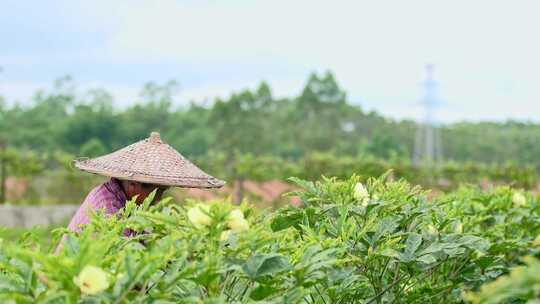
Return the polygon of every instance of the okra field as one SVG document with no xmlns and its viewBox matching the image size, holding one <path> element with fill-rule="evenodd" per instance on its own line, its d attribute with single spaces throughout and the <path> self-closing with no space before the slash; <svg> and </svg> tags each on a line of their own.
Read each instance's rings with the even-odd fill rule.
<svg viewBox="0 0 540 304">
<path fill-rule="evenodd" d="M 540 304 L 540 41 L 539 1 L 368 1 L 258 0 L 198 1 L 160 0 L 34 1 L 0 0 L 0 93 L 0 304 L 513 304 Z"/>
<path fill-rule="evenodd" d="M 393 181 L 384 176 L 361 183 L 358 176 L 346 179 L 324 178 L 314 182 L 291 178 L 299 190 L 289 194 L 301 197 L 300 206 L 289 205 L 276 210 L 252 208 L 249 201 L 236 206 L 224 200 L 174 202 L 168 198 L 150 206 L 151 196 L 139 207 L 132 200 L 117 216 L 105 217 L 97 213 L 80 234 L 73 233 L 63 228 L 55 230 L 55 242 L 45 245 L 28 233 L 15 240 L 0 240 L 0 302 L 7 303 L 533 303 L 539 302 L 540 262 L 537 258 L 540 248 L 540 206 L 537 195 L 503 186 L 485 190 L 472 186 L 463 186 L 452 192 L 436 196 L 403 180 Z M 55 254 L 56 242 L 64 233 L 68 235 L 60 250 Z M 134 237 L 121 237 L 127 227 L 139 233 Z"/>
</svg>

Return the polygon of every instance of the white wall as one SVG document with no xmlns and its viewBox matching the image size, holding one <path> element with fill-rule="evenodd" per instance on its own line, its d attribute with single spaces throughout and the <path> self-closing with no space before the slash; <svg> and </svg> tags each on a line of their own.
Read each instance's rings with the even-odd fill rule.
<svg viewBox="0 0 540 304">
<path fill-rule="evenodd" d="M 13 227 L 31 227 L 35 225 L 48 225 L 65 222 L 71 218 L 76 211 L 79 205 L 52 205 L 30 206 L 20 206 L 0 205 L 0 226 Z"/>
</svg>

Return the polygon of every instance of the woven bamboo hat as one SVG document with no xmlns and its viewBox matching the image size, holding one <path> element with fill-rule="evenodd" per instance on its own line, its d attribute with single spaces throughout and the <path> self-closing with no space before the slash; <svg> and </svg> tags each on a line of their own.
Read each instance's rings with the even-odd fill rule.
<svg viewBox="0 0 540 304">
<path fill-rule="evenodd" d="M 218 188 L 223 186 L 225 182 L 209 175 L 204 172 L 188 160 L 173 148 L 161 140 L 159 133 L 153 131 L 149 137 L 112 153 L 92 159 L 79 159 L 74 161 L 74 165 L 81 170 L 100 175 L 152 184 L 170 186 L 196 188 Z"/>
</svg>

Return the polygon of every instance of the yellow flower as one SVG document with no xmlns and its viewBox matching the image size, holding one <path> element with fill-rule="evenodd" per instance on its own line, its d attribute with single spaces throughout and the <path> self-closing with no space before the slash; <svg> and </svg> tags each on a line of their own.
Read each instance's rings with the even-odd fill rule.
<svg viewBox="0 0 540 304">
<path fill-rule="evenodd" d="M 438 231 L 436 227 L 434 225 L 430 224 L 428 225 L 427 225 L 426 229 L 428 233 L 434 235 L 438 233 Z"/>
<path fill-rule="evenodd" d="M 512 200 L 514 207 L 520 207 L 524 205 L 526 205 L 527 201 L 526 197 L 520 192 L 514 192 L 513 197 L 512 195 Z"/>
<path fill-rule="evenodd" d="M 232 220 L 234 221 L 244 219 L 244 215 L 242 211 L 239 209 L 234 209 L 229 213 L 228 218 L 228 220 Z"/>
<path fill-rule="evenodd" d="M 123 273 L 118 273 L 116 276 L 116 280 L 118 281 L 123 279 L 125 276 L 125 274 Z"/>
<path fill-rule="evenodd" d="M 353 196 L 357 201 L 362 203 L 362 206 L 366 207 L 370 197 L 369 198 L 369 194 L 367 190 L 362 183 L 359 182 L 355 184 Z"/>
<path fill-rule="evenodd" d="M 197 227 L 207 226 L 211 224 L 212 220 L 210 216 L 208 214 L 210 211 L 210 206 L 205 204 L 199 204 L 189 209 L 187 213 L 188 219 Z"/>
<path fill-rule="evenodd" d="M 245 231 L 249 229 L 249 224 L 247 220 L 243 219 L 235 221 L 230 221 L 229 223 L 229 227 L 234 231 L 236 232 Z"/>
<path fill-rule="evenodd" d="M 230 230 L 226 230 L 221 233 L 220 238 L 221 241 L 225 241 L 229 239 L 229 238 L 232 233 L 232 231 Z"/>
<path fill-rule="evenodd" d="M 454 226 L 454 233 L 463 233 L 463 226 L 461 222 L 459 220 Z"/>
<path fill-rule="evenodd" d="M 107 279 L 107 275 L 105 271 L 100 268 L 95 266 L 87 265 L 83 269 L 78 276 L 73 279 L 75 284 L 80 288 L 81 292 L 85 294 L 94 295 L 101 292 L 105 290 L 109 287 L 109 283 Z"/>
<path fill-rule="evenodd" d="M 539 235 L 533 240 L 532 245 L 535 246 L 540 246 L 540 235 Z"/>
<path fill-rule="evenodd" d="M 244 218 L 244 215 L 241 210 L 237 209 L 235 209 L 230 212 L 228 216 L 227 221 L 228 226 L 233 230 L 231 231 L 237 232 L 244 231 L 249 229 L 249 225 L 248 221 Z"/>
<path fill-rule="evenodd" d="M 486 255 L 485 254 L 485 253 L 481 251 L 477 250 L 476 251 L 475 249 L 474 254 L 476 258 L 480 258 Z"/>
</svg>

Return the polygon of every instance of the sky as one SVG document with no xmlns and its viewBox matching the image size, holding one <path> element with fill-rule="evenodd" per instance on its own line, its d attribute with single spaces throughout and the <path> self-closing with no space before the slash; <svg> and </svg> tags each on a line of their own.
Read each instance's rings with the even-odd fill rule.
<svg viewBox="0 0 540 304">
<path fill-rule="evenodd" d="M 160 83 L 175 79 L 181 86 L 174 100 L 178 105 L 191 101 L 209 101 L 217 96 L 226 97 L 234 91 L 256 87 L 260 81 L 268 81 L 276 97 L 298 96 L 310 72 L 332 71 L 352 103 L 397 119 L 423 119 L 423 110 L 420 104 L 425 64 L 435 64 L 435 77 L 439 84 L 440 103 L 435 111 L 437 120 L 443 122 L 515 119 L 540 122 L 540 42 L 538 38 L 540 2 L 534 0 L 496 1 L 471 0 L 343 1 L 292 0 L 248 1 L 99 0 L 87 1 L 52 0 L 41 1 L 1 0 L 0 9 L 0 95 L 12 104 L 16 101 L 27 104 L 38 89 L 50 90 L 55 79 L 65 75 L 72 76 L 80 92 L 99 87 L 111 92 L 120 108 L 136 101 L 142 87 L 148 80 Z"/>
</svg>

